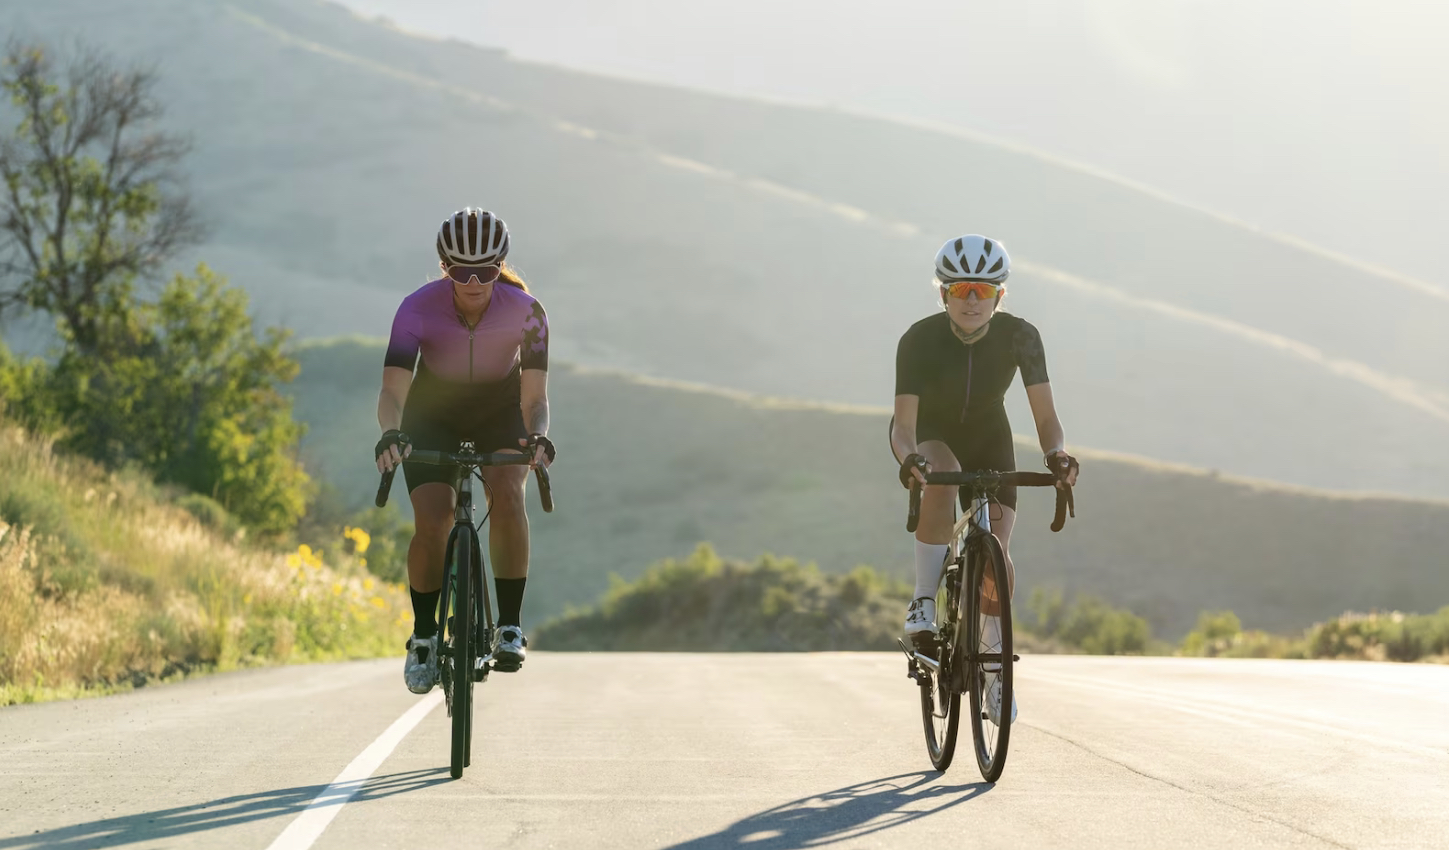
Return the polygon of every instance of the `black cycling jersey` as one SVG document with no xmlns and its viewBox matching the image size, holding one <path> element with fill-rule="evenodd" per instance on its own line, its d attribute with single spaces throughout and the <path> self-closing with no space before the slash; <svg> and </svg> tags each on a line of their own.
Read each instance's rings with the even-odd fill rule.
<svg viewBox="0 0 1449 850">
<path fill-rule="evenodd" d="M 1025 387 L 1049 382 L 1044 351 L 1038 330 L 1023 319 L 1002 311 L 993 315 L 986 335 L 973 344 L 964 344 L 953 332 L 948 315 L 944 311 L 915 323 L 899 340 L 896 365 L 896 395 L 919 396 L 916 443 L 939 439 L 949 447 L 964 470 L 990 469 L 1007 472 L 1015 469 L 1013 440 L 1004 402 L 1006 392 L 1019 369 Z M 1015 488 L 1004 488 L 997 494 L 1004 505 L 1015 508 Z"/>
</svg>

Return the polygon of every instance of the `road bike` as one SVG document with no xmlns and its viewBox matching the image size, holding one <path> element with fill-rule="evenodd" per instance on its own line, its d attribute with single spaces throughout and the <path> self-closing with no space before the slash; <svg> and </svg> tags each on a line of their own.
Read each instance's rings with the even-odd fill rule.
<svg viewBox="0 0 1449 850">
<path fill-rule="evenodd" d="M 495 626 L 486 568 L 478 540 L 487 515 L 474 526 L 471 482 L 475 478 L 488 490 L 479 470 L 483 467 L 529 465 L 531 455 L 515 453 L 476 453 L 472 442 L 463 441 L 457 452 L 413 450 L 405 461 L 453 467 L 453 485 L 456 492 L 455 521 L 446 546 L 444 576 L 437 620 L 439 625 L 438 658 L 441 685 L 452 724 L 450 774 L 456 780 L 470 763 L 474 685 L 486 681 L 490 671 L 515 672 L 518 665 L 498 663 L 491 658 Z M 540 499 L 545 513 L 554 510 L 548 470 L 539 465 L 535 470 Z M 386 505 L 396 468 L 383 474 L 375 502 L 379 508 Z"/>
<path fill-rule="evenodd" d="M 980 771 L 986 782 L 996 782 L 1004 769 L 1010 734 L 1014 662 L 1020 659 L 1013 652 L 1011 607 L 1007 566 L 999 541 L 991 532 L 990 508 L 1001 485 L 1055 486 L 1059 479 L 1050 473 L 975 471 L 926 473 L 926 484 L 958 486 L 964 512 L 953 528 L 942 579 L 944 600 L 938 599 L 938 630 L 913 636 L 912 645 L 898 641 L 908 658 L 908 676 L 918 684 L 928 754 L 935 769 L 945 771 L 952 763 L 959 726 L 962 694 L 967 694 L 974 750 Z M 1065 485 L 1057 491 L 1056 513 L 1051 528 L 1054 533 L 1064 526 L 1068 511 L 1075 516 L 1071 489 Z M 907 530 L 914 533 L 919 522 L 921 487 L 912 482 Z M 1002 723 L 992 721 L 985 706 L 992 684 L 999 685 Z M 999 639 L 993 641 L 985 632 L 987 616 L 999 617 Z"/>
</svg>

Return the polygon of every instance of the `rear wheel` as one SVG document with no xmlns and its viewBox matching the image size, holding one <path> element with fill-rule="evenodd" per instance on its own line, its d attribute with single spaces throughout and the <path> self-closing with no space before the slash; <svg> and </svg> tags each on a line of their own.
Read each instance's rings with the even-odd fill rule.
<svg viewBox="0 0 1449 850">
<path fill-rule="evenodd" d="M 453 562 L 449 566 L 452 582 L 453 603 L 452 656 L 452 725 L 450 775 L 454 778 L 460 778 L 469 760 L 472 708 L 474 658 L 476 654 L 473 635 L 473 619 L 475 611 L 473 596 L 477 589 L 473 587 L 474 570 L 473 559 L 477 550 L 476 535 L 471 527 L 465 524 L 458 526 L 452 548 Z"/>
<path fill-rule="evenodd" d="M 929 757 L 936 770 L 945 771 L 952 762 L 959 728 L 960 712 L 960 692 L 952 683 L 957 680 L 954 659 L 959 654 L 956 650 L 959 620 L 956 602 L 961 572 L 958 566 L 948 565 L 943 582 L 947 588 L 945 604 L 938 608 L 938 636 L 933 646 L 917 647 L 923 654 L 940 660 L 940 668 L 934 671 L 918 661 L 922 718 Z"/>
<path fill-rule="evenodd" d="M 964 675 L 970 703 L 970 716 L 975 753 L 982 777 L 989 782 L 996 782 L 1002 774 L 1008 749 L 1013 698 L 1013 665 L 1012 625 L 1007 567 L 999 542 L 993 534 L 973 536 L 969 546 L 966 616 L 961 633 L 967 636 L 958 654 L 965 666 Z M 988 702 L 999 689 L 999 722 L 993 721 L 988 714 Z M 987 615 L 1000 617 L 999 638 L 984 626 Z"/>
</svg>

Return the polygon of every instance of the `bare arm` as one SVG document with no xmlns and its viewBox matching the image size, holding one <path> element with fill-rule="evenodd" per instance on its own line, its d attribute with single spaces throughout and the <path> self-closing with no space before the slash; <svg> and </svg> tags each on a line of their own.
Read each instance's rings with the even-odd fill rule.
<svg viewBox="0 0 1449 850">
<path fill-rule="evenodd" d="M 549 427 L 549 405 L 547 395 L 547 371 L 540 369 L 524 369 L 521 374 L 520 402 L 526 430 L 529 435 L 547 435 Z M 535 462 L 547 466 L 549 462 L 543 447 L 539 446 L 536 451 Z"/>
<path fill-rule="evenodd" d="M 1056 451 L 1064 451 L 1064 430 L 1056 412 L 1050 383 L 1043 383 L 1025 387 L 1038 434 L 1040 446 L 1045 457 Z"/>
<path fill-rule="evenodd" d="M 890 436 L 892 448 L 898 461 L 903 461 L 909 455 L 918 453 L 916 430 L 920 398 L 916 395 L 896 395 L 894 403 L 894 418 Z M 923 486 L 926 478 L 918 468 L 913 474 Z"/>
<path fill-rule="evenodd" d="M 377 415 L 381 430 L 386 431 L 400 428 L 403 410 L 413 378 L 413 371 L 399 367 L 388 366 L 383 368 L 383 381 L 378 403 Z"/>
<path fill-rule="evenodd" d="M 1064 429 L 1056 412 L 1050 382 L 1046 382 L 1025 387 L 1039 438 L 1039 443 L 1045 457 L 1050 457 L 1053 453 L 1060 452 L 1065 453 L 1064 442 Z M 1075 473 L 1067 483 L 1075 484 Z"/>
<path fill-rule="evenodd" d="M 909 455 L 917 452 L 916 430 L 920 396 L 912 395 L 897 395 L 894 399 L 894 417 L 890 436 L 892 448 L 899 462 Z"/>
<path fill-rule="evenodd" d="M 400 428 L 403 408 L 413 379 L 412 371 L 404 368 L 385 366 L 383 370 L 383 383 L 379 397 L 377 413 L 379 424 L 383 432 Z M 397 446 L 393 445 L 377 458 L 377 465 L 380 473 L 395 468 L 410 451 L 410 447 L 405 448 L 403 456 L 398 454 Z"/>
</svg>

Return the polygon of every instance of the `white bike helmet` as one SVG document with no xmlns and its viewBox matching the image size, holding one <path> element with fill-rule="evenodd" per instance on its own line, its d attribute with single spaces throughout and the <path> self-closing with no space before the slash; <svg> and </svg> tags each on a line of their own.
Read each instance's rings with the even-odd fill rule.
<svg viewBox="0 0 1449 850">
<path fill-rule="evenodd" d="M 978 281 L 1002 284 L 1010 274 L 1010 259 L 1003 244 L 980 235 L 969 234 L 946 242 L 938 252 L 935 261 L 936 279 L 940 282 Z"/>
<path fill-rule="evenodd" d="M 509 233 L 503 220 L 482 209 L 469 207 L 457 212 L 442 222 L 437 241 L 437 249 L 440 259 L 447 265 L 479 265 L 499 263 L 506 257 L 509 249 Z"/>
</svg>

